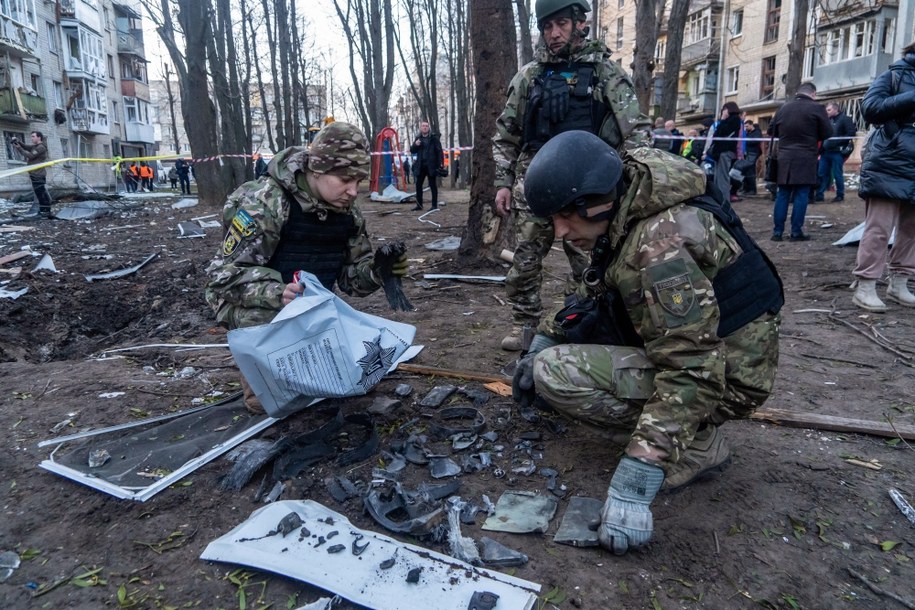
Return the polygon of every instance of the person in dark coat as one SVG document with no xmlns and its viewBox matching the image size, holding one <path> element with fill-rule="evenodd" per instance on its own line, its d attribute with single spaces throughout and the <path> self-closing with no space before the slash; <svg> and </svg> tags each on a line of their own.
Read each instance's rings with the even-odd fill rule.
<svg viewBox="0 0 915 610">
<path fill-rule="evenodd" d="M 915 126 L 912 121 L 915 111 L 915 41 L 903 48 L 903 58 L 890 65 L 889 69 L 877 77 L 864 96 L 861 106 L 864 119 L 877 127 L 868 141 L 861 168 L 859 194 L 866 202 L 865 226 L 858 250 L 856 267 L 853 272 L 859 283 L 852 301 L 859 307 L 874 312 L 886 311 L 886 306 L 876 294 L 876 284 L 888 266 L 889 274 L 888 298 L 905 307 L 915 307 L 915 297 L 906 283 L 915 273 Z M 896 229 L 896 237 L 887 261 L 888 240 Z"/>
<path fill-rule="evenodd" d="M 430 125 L 427 121 L 422 121 L 420 128 L 420 134 L 416 137 L 410 150 L 416 157 L 414 172 L 416 176 L 416 193 L 417 203 L 413 210 L 417 211 L 423 209 L 423 181 L 428 178 L 431 194 L 431 209 L 438 209 L 438 170 L 443 164 L 443 150 L 437 133 L 432 133 Z"/>
<path fill-rule="evenodd" d="M 714 172 L 713 179 L 714 183 L 725 198 L 730 197 L 731 201 L 737 201 L 736 196 L 731 196 L 731 177 L 729 173 L 737 158 L 738 140 L 742 131 L 743 123 L 740 116 L 741 112 L 737 104 L 730 100 L 722 107 L 719 119 L 712 128 L 712 141 L 706 152 L 706 158 L 714 161 Z"/>
<path fill-rule="evenodd" d="M 746 149 L 744 161 L 742 165 L 742 173 L 745 175 L 742 183 L 742 189 L 737 195 L 748 195 L 753 196 L 757 195 L 757 163 L 762 154 L 762 142 L 764 137 L 760 130 L 755 125 L 752 120 L 745 120 L 744 125 L 746 138 L 745 143 Z"/>
<path fill-rule="evenodd" d="M 817 163 L 818 143 L 832 136 L 833 128 L 824 106 L 816 102 L 816 86 L 809 82 L 800 84 L 794 100 L 788 102 L 778 110 L 769 126 L 768 135 L 778 138 L 778 152 L 777 191 L 773 216 L 774 225 L 771 240 L 781 242 L 788 214 L 789 200 L 793 201 L 790 229 L 790 241 L 805 241 L 809 239 L 803 229 L 811 188 L 817 184 Z"/>
<path fill-rule="evenodd" d="M 845 161 L 853 150 L 853 139 L 857 132 L 854 123 L 841 109 L 837 103 L 829 102 L 825 107 L 833 127 L 833 137 L 823 142 L 818 169 L 819 184 L 814 201 L 824 201 L 824 193 L 833 179 L 836 185 L 836 195 L 832 202 L 839 202 L 844 201 L 845 186 L 843 166 Z"/>
</svg>

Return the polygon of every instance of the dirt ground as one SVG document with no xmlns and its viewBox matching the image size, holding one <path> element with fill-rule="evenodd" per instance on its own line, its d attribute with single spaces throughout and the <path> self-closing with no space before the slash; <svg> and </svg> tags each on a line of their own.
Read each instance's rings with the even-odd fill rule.
<svg viewBox="0 0 915 610">
<path fill-rule="evenodd" d="M 29 231 L 0 232 L 0 257 L 25 249 L 51 256 L 59 272 L 31 271 L 38 259 L 31 257 L 0 266 L 0 289 L 29 291 L 17 299 L 0 298 L 0 472 L 0 551 L 16 551 L 23 563 L 0 587 L 0 608 L 294 608 L 319 598 L 323 592 L 289 578 L 198 559 L 205 545 L 246 519 L 261 503 L 254 500 L 261 474 L 239 492 L 220 491 L 216 484 L 232 465 L 220 457 L 144 503 L 117 499 L 38 468 L 50 450 L 36 447 L 42 439 L 188 408 L 201 399 L 238 390 L 237 375 L 226 349 L 147 348 L 100 357 L 104 350 L 158 343 L 225 343 L 202 296 L 205 267 L 221 242 L 221 230 L 208 229 L 204 238 L 179 239 L 178 222 L 218 212 L 205 208 L 171 209 L 176 196 L 115 201 L 113 214 L 93 220 L 28 222 Z M 487 535 L 531 557 L 525 566 L 505 570 L 543 586 L 539 608 L 915 608 L 915 530 L 889 498 L 891 487 L 915 502 L 912 443 L 886 437 L 782 426 L 758 420 L 732 422 L 723 427 L 735 459 L 727 472 L 654 502 L 655 537 L 646 548 L 619 558 L 596 548 L 576 548 L 552 542 L 571 495 L 603 499 L 618 453 L 596 433 L 568 421 L 566 433 L 521 419 L 510 398 L 494 397 L 481 407 L 503 450 L 494 452 L 494 463 L 508 474 L 498 479 L 491 468 L 459 477 L 464 499 L 497 498 L 508 489 L 548 492 L 544 476 L 513 473 L 521 434 L 532 433 L 536 467 L 555 469 L 566 492 L 547 534 L 498 534 L 465 524 L 465 536 Z M 762 196 L 735 204 L 747 227 L 777 264 L 787 287 L 778 381 L 766 408 L 915 426 L 915 312 L 891 303 L 885 315 L 866 315 L 852 306 L 849 287 L 856 249 L 830 245 L 863 219 L 863 203 L 853 193 L 843 204 L 813 204 L 808 211 L 809 243 L 769 242 L 771 202 Z M 362 203 L 374 243 L 402 238 L 413 262 L 405 290 L 417 311 L 391 313 L 381 292 L 364 299 L 345 298 L 361 310 L 416 325 L 416 343 L 426 346 L 415 363 L 495 375 L 514 358 L 498 347 L 512 320 L 501 284 L 424 280 L 423 273 L 505 274 L 506 268 L 459 269 L 451 252 L 427 250 L 424 244 L 460 233 L 467 216 L 467 191 L 444 191 L 447 207 L 420 223 L 410 204 Z M 368 396 L 336 401 L 347 412 L 364 411 L 377 396 L 393 397 L 397 384 L 409 383 L 415 390 L 391 416 L 376 418 L 383 450 L 404 439 L 401 424 L 434 411 L 417 403 L 432 387 L 449 383 L 479 390 L 481 383 L 394 372 Z M 344 468 L 321 462 L 290 481 L 281 499 L 311 498 L 347 515 L 357 526 L 381 531 L 356 497 L 338 504 L 325 489 L 324 478 L 335 473 L 366 483 L 381 457 Z M 319 414 L 303 411 L 261 433 L 272 440 L 313 428 Z M 561 250 L 547 257 L 546 301 L 559 302 L 564 263 Z M 158 256 L 137 272 L 122 278 L 88 282 L 84 276 L 133 266 L 155 252 Z M 413 485 L 430 477 L 421 467 L 408 465 L 405 481 Z M 426 542 L 433 549 L 447 553 L 445 545 Z M 21 265 L 19 275 L 4 272 Z"/>
</svg>

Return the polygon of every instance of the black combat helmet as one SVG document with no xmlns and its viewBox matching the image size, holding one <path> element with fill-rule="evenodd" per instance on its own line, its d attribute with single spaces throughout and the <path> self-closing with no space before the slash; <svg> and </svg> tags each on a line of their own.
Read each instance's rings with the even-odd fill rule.
<svg viewBox="0 0 915 610">
<path fill-rule="evenodd" d="M 600 203 L 593 196 L 607 195 L 614 192 L 623 172 L 623 164 L 617 152 L 599 137 L 587 131 L 573 130 L 558 134 L 545 143 L 535 155 L 525 176 L 524 193 L 531 211 L 537 216 L 548 217 L 571 205 L 579 206 L 583 217 L 588 206 Z"/>
<path fill-rule="evenodd" d="M 535 7 L 535 13 L 538 24 L 539 25 L 547 18 L 562 10 L 577 6 L 581 13 L 586 13 L 590 11 L 589 3 L 585 0 L 536 0 Z"/>
</svg>

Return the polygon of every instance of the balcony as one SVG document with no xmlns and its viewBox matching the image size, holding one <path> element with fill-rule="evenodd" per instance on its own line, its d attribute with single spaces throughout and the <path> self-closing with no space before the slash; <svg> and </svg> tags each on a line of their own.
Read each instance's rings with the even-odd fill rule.
<svg viewBox="0 0 915 610">
<path fill-rule="evenodd" d="M 142 40 L 129 33 L 122 32 L 118 31 L 117 40 L 117 52 L 120 54 L 128 54 L 144 57 L 144 46 Z"/>
<path fill-rule="evenodd" d="M 146 83 L 138 80 L 128 79 L 122 79 L 121 84 L 121 92 L 124 97 L 134 97 L 144 101 L 150 101 L 150 94 L 149 85 Z"/>
<path fill-rule="evenodd" d="M 678 115 L 706 114 L 710 113 L 714 114 L 716 107 L 716 92 L 703 92 L 693 96 L 688 96 L 681 93 L 678 99 L 677 111 Z"/>
<path fill-rule="evenodd" d="M 681 70 L 697 64 L 703 63 L 710 59 L 717 63 L 720 44 L 717 39 L 710 38 L 706 38 L 697 42 L 684 46 L 681 55 Z"/>
<path fill-rule="evenodd" d="M 69 112 L 71 131 L 78 133 L 101 134 L 109 134 L 110 130 L 107 114 L 102 114 L 95 110 L 83 108 L 72 108 Z"/>
<path fill-rule="evenodd" d="M 27 123 L 31 120 L 47 121 L 47 107 L 44 98 L 21 91 L 16 91 L 8 87 L 0 88 L 0 119 L 7 121 Z"/>
<path fill-rule="evenodd" d="M 151 144 L 155 143 L 155 134 L 153 125 L 136 122 L 126 122 L 126 142 L 141 142 Z"/>
<path fill-rule="evenodd" d="M 37 56 L 38 52 L 38 37 L 36 32 L 30 28 L 4 15 L 0 15 L 0 51 L 4 51 L 8 52 L 13 56 Z"/>
</svg>

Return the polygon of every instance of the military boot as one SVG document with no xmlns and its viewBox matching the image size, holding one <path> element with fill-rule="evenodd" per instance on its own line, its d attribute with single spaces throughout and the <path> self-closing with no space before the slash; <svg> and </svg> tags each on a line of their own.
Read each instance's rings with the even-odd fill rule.
<svg viewBox="0 0 915 610">
<path fill-rule="evenodd" d="M 247 411 L 253 415 L 262 415 L 266 413 L 260 401 L 243 375 L 240 375 L 240 382 L 244 397 L 244 404 Z"/>
<path fill-rule="evenodd" d="M 887 308 L 885 304 L 879 297 L 876 292 L 876 279 L 858 279 L 856 291 L 853 297 L 853 303 L 857 306 L 868 311 L 876 313 L 881 313 L 886 312 Z"/>
<path fill-rule="evenodd" d="M 912 294 L 907 286 L 908 276 L 893 274 L 890 277 L 889 286 L 887 292 L 887 297 L 906 307 L 915 307 L 915 295 Z"/>
<path fill-rule="evenodd" d="M 716 426 L 710 424 L 698 431 L 692 442 L 681 455 L 680 460 L 669 468 L 661 490 L 672 491 L 679 490 L 701 478 L 721 472 L 729 465 L 731 460 L 729 450 L 723 436 Z"/>
<path fill-rule="evenodd" d="M 41 209 L 38 203 L 34 201 L 28 211 L 23 213 L 13 213 L 12 215 L 22 218 L 38 218 L 41 211 Z"/>
</svg>

